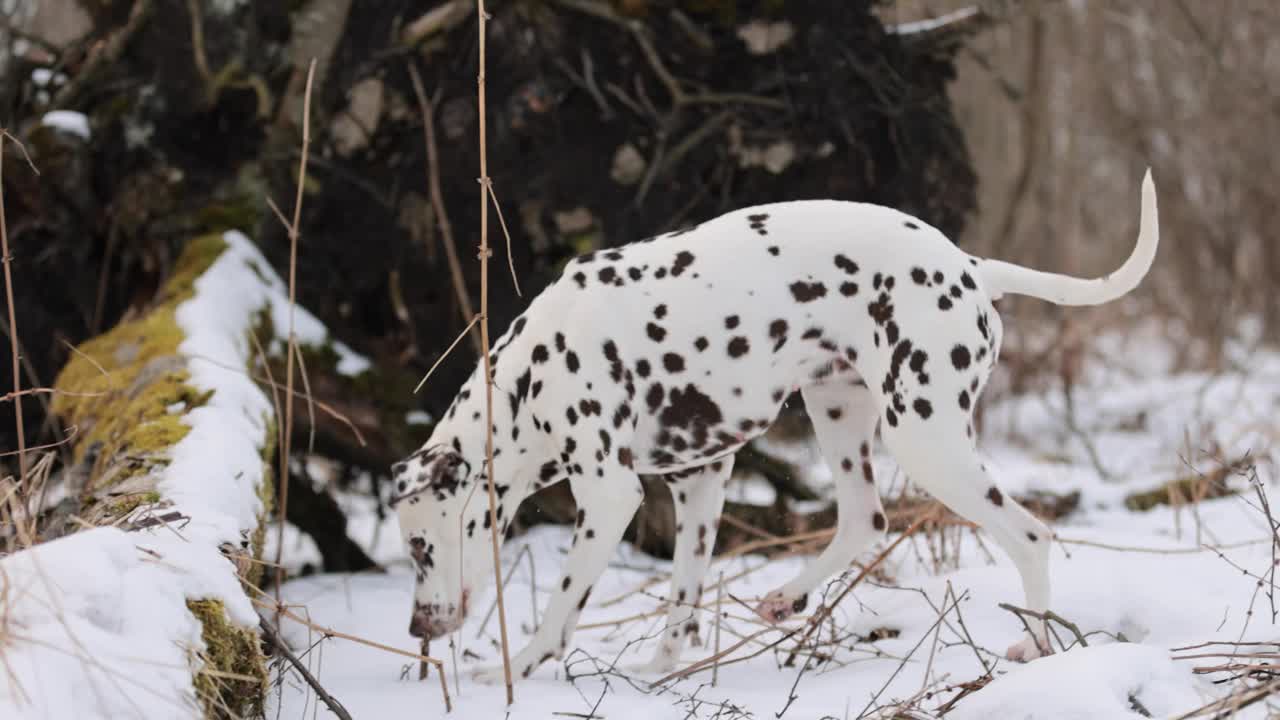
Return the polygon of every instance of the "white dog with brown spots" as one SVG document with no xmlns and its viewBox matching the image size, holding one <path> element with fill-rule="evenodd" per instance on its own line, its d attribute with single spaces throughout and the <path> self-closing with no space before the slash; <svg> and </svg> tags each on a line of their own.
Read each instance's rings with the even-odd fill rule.
<svg viewBox="0 0 1280 720">
<path fill-rule="evenodd" d="M 887 525 L 868 459 L 875 429 L 908 477 L 958 514 L 982 526 L 1011 558 L 1022 578 L 1027 609 L 1044 612 L 1049 606 L 1049 528 L 999 490 L 976 449 L 971 414 L 1000 352 L 1002 326 L 991 302 L 1006 294 L 1029 295 L 1062 305 L 1094 305 L 1120 298 L 1138 285 L 1153 262 L 1158 243 L 1156 195 L 1149 171 L 1142 184 L 1140 228 L 1134 251 L 1116 272 L 1090 281 L 969 256 L 930 225 L 893 209 L 848 201 L 796 201 L 737 210 L 694 228 L 579 257 L 535 299 L 491 351 L 495 387 L 494 462 L 499 505 L 491 518 L 486 497 L 483 369 L 477 367 L 423 448 L 393 467 L 400 527 L 417 570 L 410 634 L 431 639 L 458 629 L 473 598 L 493 576 L 489 529 L 494 521 L 504 531 L 522 498 L 547 485 L 567 479 L 578 506 L 574 545 L 532 641 L 512 661 L 520 677 L 565 652 L 583 606 L 643 497 L 639 474 L 665 475 L 676 502 L 676 536 L 667 628 L 647 669 L 665 673 L 677 662 L 686 636 L 696 636 L 696 614 L 736 449 L 767 429 L 792 390 L 801 391 L 838 495 L 838 526 L 831 544 L 795 578 L 762 599 L 756 612 L 775 623 L 804 608 L 808 593 L 883 536 Z M 1008 657 L 1027 661 L 1049 651 L 1043 627 L 1009 648 Z"/>
</svg>

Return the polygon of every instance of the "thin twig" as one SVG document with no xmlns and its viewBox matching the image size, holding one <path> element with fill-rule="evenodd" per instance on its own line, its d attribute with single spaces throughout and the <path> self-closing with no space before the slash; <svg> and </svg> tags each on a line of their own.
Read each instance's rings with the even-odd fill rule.
<svg viewBox="0 0 1280 720">
<path fill-rule="evenodd" d="M 268 379 L 276 417 L 281 417 L 281 406 L 278 387 L 273 377 L 268 357 L 265 350 L 255 332 L 250 331 L 249 336 L 263 364 Z M 283 428 L 277 421 L 276 426 L 276 448 L 281 449 L 284 445 L 282 436 Z M 283 528 L 287 520 L 281 515 L 278 521 Z M 277 483 L 285 483 L 286 477 L 277 478 Z"/>
<path fill-rule="evenodd" d="M 1043 622 L 1046 628 L 1050 628 L 1049 622 L 1055 622 L 1072 633 L 1083 648 L 1088 646 L 1085 636 L 1076 624 L 1051 611 L 1039 612 L 1005 603 L 999 603 L 998 607 L 1014 614 L 1022 620 L 1027 625 L 1024 616 L 1029 617 Z M 1035 637 L 1035 632 L 1030 633 Z M 1031 632 L 1028 625 L 1027 630 Z M 1050 651 L 1051 648 L 1044 648 Z"/>
<path fill-rule="evenodd" d="M 340 422 L 349 429 L 361 447 L 367 446 L 367 442 L 363 435 L 351 419 L 324 401 L 314 400 L 315 406 L 332 418 Z M 234 372 L 242 373 L 255 381 L 267 384 L 274 389 L 284 389 L 269 376 L 258 375 L 208 357 L 196 354 L 191 354 L 190 359 L 203 361 L 227 370 Z M 304 397 L 304 394 L 295 390 L 292 394 L 296 397 Z"/>
<path fill-rule="evenodd" d="M 522 557 L 527 555 L 531 558 L 530 546 L 525 544 L 517 555 L 514 561 L 506 573 L 504 580 L 504 584 L 509 583 L 517 568 Z M 477 630 L 475 637 L 480 639 L 484 634 L 485 630 L 496 608 L 496 602 L 490 606 L 483 619 L 480 626 Z M 531 591 L 536 593 L 536 588 L 531 580 Z M 536 615 L 534 619 L 536 623 Z"/>
<path fill-rule="evenodd" d="M 78 433 L 78 426 L 69 426 L 66 430 L 66 436 L 60 440 L 27 448 L 26 452 L 32 453 L 38 451 L 56 448 L 60 447 L 75 439 Z M 0 452 L 0 457 L 8 457 L 18 455 L 21 451 L 16 450 Z"/>
<path fill-rule="evenodd" d="M 907 662 L 921 646 L 932 632 L 942 624 L 949 613 L 958 607 L 961 601 L 968 597 L 967 589 L 959 597 L 955 597 L 953 602 L 949 607 L 944 604 L 941 612 L 936 620 L 925 632 L 917 643 L 903 658 L 898 666 L 881 687 L 872 697 L 857 717 L 861 718 L 866 716 L 867 712 L 872 709 L 879 697 L 890 685 L 905 666 Z"/>
<path fill-rule="evenodd" d="M 716 619 L 714 631 L 714 653 L 717 658 L 712 671 L 712 687 L 716 687 L 718 682 L 719 657 L 721 642 L 722 610 L 722 600 L 724 589 L 724 574 L 722 570 L 717 585 L 717 593 L 715 607 L 715 611 Z"/>
<path fill-rule="evenodd" d="M 1221 550 L 1234 549 L 1272 542 L 1272 538 L 1262 538 L 1220 545 L 1210 545 L 1206 544 L 1193 548 L 1161 548 L 1118 545 L 1087 540 L 1055 537 L 1055 540 L 1061 544 L 1075 545 L 1119 552 L 1127 552 L 1147 554 L 1168 555 L 1197 554 L 1205 552 L 1211 552 L 1220 553 Z"/>
<path fill-rule="evenodd" d="M 497 517 L 496 475 L 494 469 L 493 424 L 493 378 L 491 369 L 488 312 L 488 262 L 491 254 L 488 243 L 488 201 L 490 194 L 490 180 L 487 169 L 486 113 L 486 23 L 488 17 L 483 0 L 477 0 L 479 47 L 478 102 L 480 159 L 480 191 L 481 225 L 480 246 L 481 286 L 481 322 L 482 356 L 486 395 L 486 420 L 485 424 L 487 483 L 490 516 L 493 520 L 490 530 L 499 622 L 507 705 L 513 704 L 514 698 L 500 558 L 499 524 Z"/>
<path fill-rule="evenodd" d="M 3 182 L 3 167 L 4 139 L 9 138 L 22 149 L 22 144 L 5 130 L 0 127 L 0 249 L 3 253 L 3 265 L 11 352 L 13 393 L 21 393 L 21 378 L 19 352 L 18 329 L 16 322 L 11 267 L 12 258 L 9 247 L 4 207 Z M 13 396 L 18 448 L 19 477 L 25 479 L 27 475 L 27 465 L 25 431 L 23 418 L 21 394 Z M 25 147 L 21 150 L 26 154 Z"/>
<path fill-rule="evenodd" d="M 299 373 L 303 383 L 303 389 L 307 405 L 309 426 L 308 431 L 308 454 L 313 453 L 316 429 L 315 416 L 315 403 L 303 354 L 299 348 L 295 346 L 295 352 L 299 366 Z"/>
<path fill-rule="evenodd" d="M 514 264 L 514 260 L 511 248 L 512 244 L 510 234 L 496 194 L 493 188 L 493 184 L 491 181 L 487 183 L 489 190 L 489 194 L 494 203 L 494 207 L 500 223 L 506 242 L 509 268 L 513 283 L 515 292 L 518 297 L 523 297 L 519 284 Z"/>
<path fill-rule="evenodd" d="M 288 344 L 286 353 L 285 408 L 283 444 L 280 450 L 280 473 L 278 486 L 278 512 L 281 519 L 278 530 L 275 577 L 275 592 L 278 605 L 284 577 L 282 557 L 284 544 L 284 518 L 287 514 L 289 465 L 293 419 L 294 379 L 294 360 L 297 352 L 295 326 L 297 247 L 300 233 L 300 217 L 305 185 L 307 160 L 309 154 L 311 97 L 316 63 L 314 57 L 309 65 L 304 95 L 303 124 L 303 133 L 295 200 L 292 222 L 286 225 L 290 239 Z"/>
<path fill-rule="evenodd" d="M 260 628 L 265 636 L 294 668 L 314 691 L 321 701 L 340 719 L 351 720 L 351 716 L 344 706 L 335 698 L 331 696 L 298 658 L 292 652 L 280 637 L 277 631 L 265 617 L 260 616 Z"/>
<path fill-rule="evenodd" d="M 463 334 L 473 326 L 476 318 L 467 292 L 451 224 L 448 218 L 440 183 L 438 152 L 435 134 L 433 105 L 426 95 L 416 65 L 411 61 L 407 66 L 423 119 L 424 133 L 428 160 L 427 171 L 428 189 L 450 272 L 452 282 L 463 322 L 469 323 Z M 480 353 L 482 348 L 481 339 L 473 334 L 472 341 L 475 352 Z"/>
<path fill-rule="evenodd" d="M 767 652 L 799 632 L 799 628 L 784 631 L 780 628 L 772 627 L 766 627 L 744 637 L 729 647 L 711 656 L 698 661 L 687 667 L 669 674 L 652 683 L 652 687 L 659 687 L 671 681 L 685 678 L 695 673 L 711 667 L 720 667 L 748 660 Z M 738 649 L 754 642 L 763 635 L 774 631 L 783 631 L 783 635 L 774 641 L 763 645 L 754 652 L 744 656 L 727 660 L 724 659 Z"/>
<path fill-rule="evenodd" d="M 803 636 L 789 655 L 785 664 L 790 666 L 798 653 L 817 629 L 842 601 L 846 595 L 887 558 L 896 547 L 913 534 L 931 518 L 932 512 L 921 516 L 887 547 L 862 569 L 852 582 L 845 586 L 835 600 L 829 603 L 824 603 L 813 615 Z"/>
<path fill-rule="evenodd" d="M 324 635 L 345 640 L 416 660 L 428 662 L 435 666 L 441 679 L 443 697 L 446 705 L 446 711 L 451 712 L 452 708 L 451 701 L 444 679 L 443 664 L 441 660 L 408 651 L 320 625 L 291 612 L 285 605 L 273 603 L 254 598 L 252 602 L 260 607 L 271 609 L 283 616 L 288 618 Z"/>
<path fill-rule="evenodd" d="M 419 391 L 438 367 L 451 353 L 455 347 L 481 319 L 482 315 L 475 315 L 468 324 L 435 362 L 421 380 L 414 390 L 415 395 Z"/>
</svg>

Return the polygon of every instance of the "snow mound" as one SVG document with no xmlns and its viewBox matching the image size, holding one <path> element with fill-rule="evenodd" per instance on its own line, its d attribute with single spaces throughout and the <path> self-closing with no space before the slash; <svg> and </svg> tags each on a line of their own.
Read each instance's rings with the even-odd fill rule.
<svg viewBox="0 0 1280 720">
<path fill-rule="evenodd" d="M 8 668 L 10 682 L 0 683 L 0 718 L 32 718 L 190 717 L 202 714 L 192 687 L 191 652 L 203 647 L 200 624 L 186 608 L 186 598 L 221 598 L 242 622 L 254 613 L 229 562 L 214 548 L 183 541 L 170 531 L 131 534 L 112 528 L 97 528 L 44 544 L 0 560 L 0 591 L 7 632 L 0 647 L 0 665 Z"/>
<path fill-rule="evenodd" d="M 275 334 L 270 350 L 274 354 L 283 354 L 289 327 L 289 307 L 287 286 L 249 239 L 240 232 L 232 231 L 223 235 L 229 247 L 227 263 L 247 263 L 257 275 L 253 282 L 246 282 L 247 278 L 236 276 L 238 269 L 232 265 L 225 274 L 210 275 L 209 287 L 223 287 L 223 294 L 232 307 L 241 306 L 268 307 Z M 302 307 L 295 307 L 293 317 L 294 334 L 299 344 L 313 346 L 330 346 L 338 356 L 337 372 L 344 375 L 356 376 L 371 368 L 371 362 L 331 335 L 322 322 Z M 223 310 L 214 304 L 209 308 L 211 315 L 203 319 L 216 321 L 215 315 Z M 242 345 L 250 342 L 245 338 L 240 338 Z"/>
<path fill-rule="evenodd" d="M 40 124 L 75 135 L 85 140 L 89 140 L 91 135 L 90 129 L 87 117 L 83 114 L 75 111 L 56 110 L 45 113 Z"/>
<path fill-rule="evenodd" d="M 1176 664 L 1165 649 L 1129 643 L 1077 648 L 1069 652 L 1043 658 L 1011 670 L 957 705 L 948 720 L 984 720 L 991 717 L 1009 720 L 1051 717 L 1063 720 L 1080 719 L 1166 717 L 1200 705 L 1203 701 L 1195 691 L 1190 664 Z"/>
</svg>

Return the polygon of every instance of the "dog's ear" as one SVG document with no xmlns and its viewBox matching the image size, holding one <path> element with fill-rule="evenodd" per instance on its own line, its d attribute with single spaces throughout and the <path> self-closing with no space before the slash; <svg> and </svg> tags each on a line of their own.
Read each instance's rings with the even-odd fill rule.
<svg viewBox="0 0 1280 720">
<path fill-rule="evenodd" d="M 471 471 L 470 464 L 458 453 L 451 450 L 442 453 L 434 458 L 428 468 L 431 477 L 430 484 L 431 489 L 438 495 L 448 494 L 452 495 L 461 487 L 466 485 Z"/>
<path fill-rule="evenodd" d="M 388 501 L 388 505 L 393 508 L 401 502 L 408 500 L 412 504 L 417 504 L 420 495 L 430 489 L 430 476 L 426 468 L 420 465 L 414 466 L 406 462 L 398 462 L 392 466 L 392 474 L 395 482 L 393 495 Z"/>
<path fill-rule="evenodd" d="M 429 493 L 439 501 L 456 494 L 459 489 L 467 485 L 471 470 L 470 464 L 455 450 L 435 448 L 430 451 L 416 453 L 407 461 L 392 465 L 392 475 L 396 478 L 394 494 L 388 504 L 393 507 L 403 501 L 417 502 L 423 494 Z"/>
</svg>

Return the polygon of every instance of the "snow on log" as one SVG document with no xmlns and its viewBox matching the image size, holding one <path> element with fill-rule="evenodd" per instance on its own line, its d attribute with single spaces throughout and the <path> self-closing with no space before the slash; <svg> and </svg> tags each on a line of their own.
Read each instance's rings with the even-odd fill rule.
<svg viewBox="0 0 1280 720">
<path fill-rule="evenodd" d="M 258 616 L 242 581 L 257 582 L 265 517 L 272 494 L 272 458 L 276 434 L 273 402 L 248 374 L 256 359 L 252 331 L 269 347 L 280 347 L 289 332 L 286 287 L 248 237 L 233 231 L 191 240 L 150 310 L 83 344 L 58 377 L 55 411 L 74 431 L 73 466 L 56 489 L 67 535 L 0 559 L 0 664 L 9 680 L 0 684 L 0 717 L 249 716 L 260 710 L 267 675 L 257 636 Z M 339 372 L 359 374 L 369 362 L 333 340 L 315 317 L 298 307 L 293 320 L 300 343 L 321 347 L 339 356 Z"/>
</svg>

